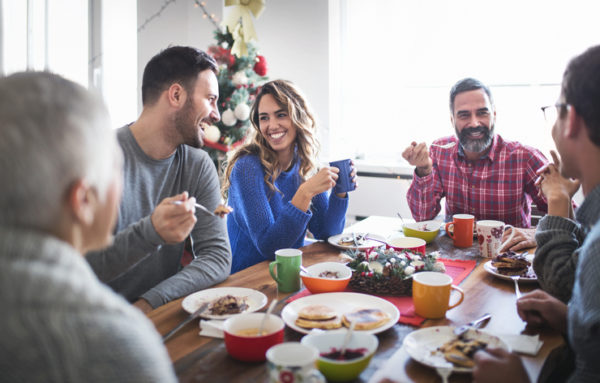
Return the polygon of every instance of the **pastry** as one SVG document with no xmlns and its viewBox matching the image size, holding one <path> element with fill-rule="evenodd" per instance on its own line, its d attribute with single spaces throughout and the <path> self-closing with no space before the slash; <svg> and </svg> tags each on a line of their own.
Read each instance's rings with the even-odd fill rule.
<svg viewBox="0 0 600 383">
<path fill-rule="evenodd" d="M 332 329 L 339 328 L 342 326 L 342 321 L 337 312 L 329 307 L 324 305 L 308 305 L 299 310 L 298 317 L 294 323 L 300 327 L 305 328 Z"/>
<path fill-rule="evenodd" d="M 495 257 L 492 261 L 492 266 L 496 268 L 499 274 L 511 276 L 516 275 L 522 276 L 526 276 L 531 265 L 524 255 L 519 254 L 509 251 Z"/>
<path fill-rule="evenodd" d="M 476 352 L 487 347 L 487 343 L 479 340 L 469 339 L 462 337 L 454 338 L 438 348 L 438 351 L 442 352 L 446 360 L 457 366 L 470 368 L 474 366 L 474 362 L 473 357 Z"/>
<path fill-rule="evenodd" d="M 356 321 L 355 330 L 368 330 L 373 329 L 379 327 L 387 322 L 390 318 L 388 314 L 382 310 L 378 309 L 363 308 L 347 313 L 342 316 L 342 320 L 345 326 L 350 327 L 352 321 Z"/>
</svg>

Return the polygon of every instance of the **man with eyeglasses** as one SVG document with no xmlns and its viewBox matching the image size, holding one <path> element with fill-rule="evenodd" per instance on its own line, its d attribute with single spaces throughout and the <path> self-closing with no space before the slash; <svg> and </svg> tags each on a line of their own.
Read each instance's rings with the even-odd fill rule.
<svg viewBox="0 0 600 383">
<path fill-rule="evenodd" d="M 535 202 L 539 211 L 546 212 L 547 207 L 545 199 L 539 195 L 535 182 L 537 178 L 536 171 L 548 162 L 539 150 L 511 141 L 506 141 L 495 132 L 496 113 L 491 92 L 487 86 L 474 78 L 466 78 L 457 82 L 452 88 L 450 94 L 451 121 L 455 128 L 456 135 L 438 139 L 428 148 L 426 144 L 413 142 L 403 153 L 403 157 L 416 168 L 413 180 L 406 197 L 414 219 L 420 221 L 434 219 L 441 210 L 440 202 L 445 196 L 446 200 L 445 220 L 451 220 L 453 214 L 462 213 L 473 214 L 477 220 L 499 220 L 519 228 L 529 228 L 531 224 L 531 202 Z M 534 230 L 518 230 L 514 237 L 505 247 L 516 250 L 535 246 Z"/>
<path fill-rule="evenodd" d="M 517 301 L 517 310 L 521 318 L 533 326 L 548 326 L 564 334 L 568 343 L 567 347 L 553 351 L 545 363 L 538 381 L 547 382 L 600 382 L 600 364 L 597 359 L 600 352 L 600 247 L 600 46 L 594 46 L 570 61 L 564 73 L 559 101 L 555 106 L 544 108 L 546 112 L 558 112 L 551 132 L 560 157 L 554 153 L 554 162 L 540 171 L 539 187 L 549 202 L 548 215 L 540 221 L 536 233 L 539 249 L 534 263 L 541 286 L 545 289 L 550 278 L 557 280 L 571 275 L 574 282 L 568 305 L 544 291 L 538 290 L 524 296 Z M 476 382 L 493 382 L 497 381 L 528 382 L 529 378 L 518 356 L 499 349 L 491 349 L 476 353 L 473 377 Z M 571 207 L 571 199 L 580 182 L 585 199 L 573 217 Z"/>
</svg>

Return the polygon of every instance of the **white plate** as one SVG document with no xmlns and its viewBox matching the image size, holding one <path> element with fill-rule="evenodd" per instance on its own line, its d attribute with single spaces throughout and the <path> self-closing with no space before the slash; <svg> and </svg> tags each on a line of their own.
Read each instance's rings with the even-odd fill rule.
<svg viewBox="0 0 600 383">
<path fill-rule="evenodd" d="M 351 236 L 351 233 L 343 233 L 341 234 L 335 235 L 328 238 L 328 242 L 332 245 L 338 248 L 346 250 L 351 250 L 355 249 L 360 250 L 365 250 L 374 247 L 385 245 L 385 243 L 380 242 L 372 240 L 367 240 L 358 246 L 350 245 L 343 245 L 339 244 L 339 241 L 342 237 Z M 371 233 L 358 233 L 357 231 L 356 235 L 363 235 L 367 234 L 368 237 L 378 239 L 385 242 L 386 241 L 383 236 Z"/>
<path fill-rule="evenodd" d="M 492 261 L 490 260 L 483 265 L 484 269 L 490 274 L 501 279 L 512 281 L 512 279 L 510 276 L 501 274 L 497 272 L 497 268 L 493 266 L 492 265 Z M 518 282 L 537 282 L 537 277 L 520 277 Z M 530 272 L 533 273 L 533 272 L 530 265 Z"/>
<path fill-rule="evenodd" d="M 369 330 L 363 330 L 364 333 L 376 334 L 386 330 L 398 322 L 400 315 L 399 310 L 391 303 L 381 298 L 370 295 L 358 293 L 339 292 L 335 293 L 324 293 L 311 295 L 300 298 L 286 305 L 282 311 L 281 316 L 285 323 L 291 328 L 301 333 L 308 334 L 310 330 L 298 326 L 294 323 L 298 317 L 298 313 L 304 306 L 319 304 L 325 305 L 333 309 L 340 315 L 362 308 L 376 308 L 380 309 L 388 314 L 390 318 L 388 322 L 379 327 Z M 344 327 L 328 331 L 345 331 Z"/>
<path fill-rule="evenodd" d="M 453 332 L 455 327 L 449 326 L 436 326 L 419 329 L 408 334 L 403 341 L 403 346 L 409 355 L 416 361 L 433 368 L 442 367 L 451 367 L 453 372 L 471 372 L 472 368 L 455 366 L 451 363 L 445 360 L 443 353 L 437 350 L 441 346 L 452 339 L 456 337 Z M 475 330 L 471 329 L 467 334 L 468 338 L 480 340 L 487 343 L 492 347 L 500 347 L 510 351 L 506 343 L 499 338 L 483 330 Z"/>
<path fill-rule="evenodd" d="M 222 296 L 231 295 L 237 297 L 247 297 L 247 303 L 249 307 L 243 312 L 246 313 L 254 312 L 260 309 L 266 305 L 268 298 L 262 293 L 253 289 L 237 287 L 223 287 L 219 288 L 213 288 L 199 291 L 190 295 L 183 299 L 182 304 L 182 308 L 190 314 L 197 310 L 201 304 L 212 301 Z M 204 314 L 200 315 L 204 318 L 213 319 L 225 319 L 237 314 L 215 315 L 209 315 L 207 310 Z"/>
</svg>

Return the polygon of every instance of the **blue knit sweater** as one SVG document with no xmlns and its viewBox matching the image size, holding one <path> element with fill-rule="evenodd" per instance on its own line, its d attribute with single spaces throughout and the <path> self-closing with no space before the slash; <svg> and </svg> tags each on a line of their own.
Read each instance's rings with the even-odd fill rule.
<svg viewBox="0 0 600 383">
<path fill-rule="evenodd" d="M 246 155 L 237 160 L 231 172 L 228 203 L 234 210 L 227 218 L 227 224 L 233 257 L 232 273 L 236 272 L 265 260 L 274 260 L 274 251 L 284 248 L 298 248 L 302 246 L 307 227 L 317 239 L 323 239 L 342 232 L 345 224 L 345 215 L 348 205 L 348 198 L 340 198 L 328 192 L 321 193 L 313 198 L 309 211 L 305 212 L 297 208 L 290 202 L 301 183 L 299 172 L 299 161 L 296 159 L 291 170 L 281 173 L 274 184 L 281 193 L 271 191 L 264 179 L 265 173 L 257 155 Z"/>
</svg>

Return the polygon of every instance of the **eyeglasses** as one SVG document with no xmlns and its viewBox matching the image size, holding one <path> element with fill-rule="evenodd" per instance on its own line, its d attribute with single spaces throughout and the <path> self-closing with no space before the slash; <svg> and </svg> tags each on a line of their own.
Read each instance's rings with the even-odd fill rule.
<svg viewBox="0 0 600 383">
<path fill-rule="evenodd" d="M 557 103 L 554 105 L 552 105 L 541 107 L 541 109 L 544 115 L 545 121 L 548 123 L 553 124 L 557 121 L 558 117 L 558 113 L 561 108 L 568 108 L 570 105 L 566 103 Z"/>
</svg>

